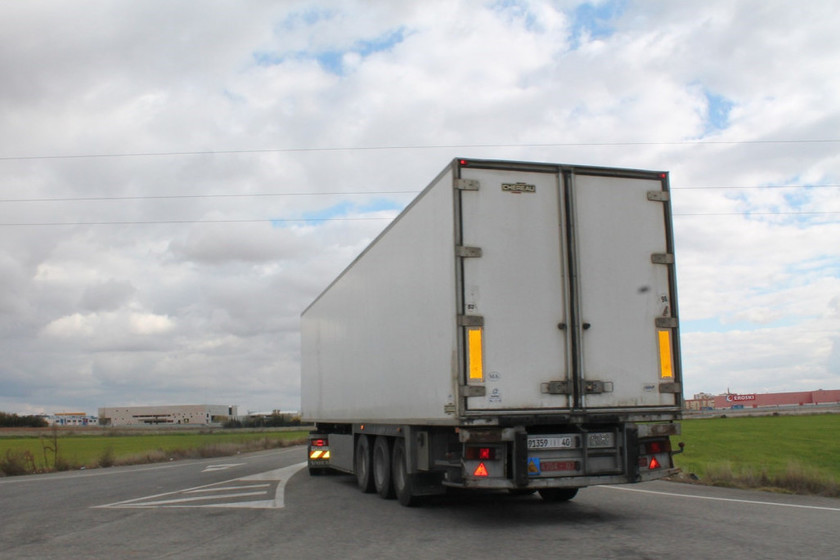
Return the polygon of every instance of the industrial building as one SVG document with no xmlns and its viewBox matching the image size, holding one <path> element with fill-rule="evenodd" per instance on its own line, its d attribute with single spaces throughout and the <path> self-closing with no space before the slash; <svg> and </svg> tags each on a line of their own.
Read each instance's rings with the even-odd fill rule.
<svg viewBox="0 0 840 560">
<path fill-rule="evenodd" d="M 90 416 L 83 412 L 61 412 L 50 415 L 48 414 L 40 415 L 50 426 L 71 427 L 75 427 L 98 426 L 98 419 L 94 416 Z"/>
<path fill-rule="evenodd" d="M 720 395 L 700 394 L 695 395 L 693 399 L 686 399 L 685 408 L 690 411 L 731 410 L 769 408 L 778 408 L 803 407 L 825 405 L 840 404 L 840 390 L 819 390 L 815 391 L 776 393 L 751 393 L 747 394 L 725 393 Z"/>
<path fill-rule="evenodd" d="M 237 406 L 204 404 L 206 405 L 171 405 L 120 407 L 107 407 L 98 409 L 99 424 L 103 426 L 134 426 L 189 425 L 193 426 L 219 425 L 237 417 Z"/>
</svg>

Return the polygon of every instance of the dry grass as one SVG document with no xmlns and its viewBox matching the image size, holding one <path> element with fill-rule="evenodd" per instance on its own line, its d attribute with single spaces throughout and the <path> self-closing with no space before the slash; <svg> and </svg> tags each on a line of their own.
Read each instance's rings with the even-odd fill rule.
<svg viewBox="0 0 840 560">
<path fill-rule="evenodd" d="M 791 460 L 783 471 L 772 472 L 765 468 L 742 467 L 738 468 L 728 461 L 723 461 L 707 465 L 704 474 L 700 477 L 693 475 L 679 477 L 680 481 L 696 483 L 729 488 L 758 489 L 766 491 L 806 495 L 817 495 L 829 497 L 840 497 L 840 488 L 834 478 L 819 470 Z"/>
</svg>

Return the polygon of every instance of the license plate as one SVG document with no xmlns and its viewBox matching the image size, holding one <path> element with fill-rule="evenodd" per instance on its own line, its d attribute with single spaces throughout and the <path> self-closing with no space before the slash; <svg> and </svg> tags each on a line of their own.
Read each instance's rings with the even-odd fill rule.
<svg viewBox="0 0 840 560">
<path fill-rule="evenodd" d="M 528 436 L 528 450 L 555 449 L 567 449 L 576 447 L 576 436 L 549 436 L 545 437 L 537 436 Z"/>
<path fill-rule="evenodd" d="M 575 471 L 579 470 L 578 465 L 576 461 L 546 461 L 544 460 L 540 462 L 540 468 L 542 472 Z"/>
</svg>

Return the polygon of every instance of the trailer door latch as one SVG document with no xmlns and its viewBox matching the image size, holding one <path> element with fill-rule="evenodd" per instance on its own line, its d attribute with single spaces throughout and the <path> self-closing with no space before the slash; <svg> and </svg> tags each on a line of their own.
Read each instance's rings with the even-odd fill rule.
<svg viewBox="0 0 840 560">
<path fill-rule="evenodd" d="M 548 394 L 568 395 L 572 393 L 572 382 L 565 380 L 567 381 L 551 381 L 541 384 L 541 393 Z"/>
<path fill-rule="evenodd" d="M 613 391 L 613 382 L 595 381 L 584 381 L 584 392 L 587 394 L 594 394 L 609 393 Z"/>
</svg>

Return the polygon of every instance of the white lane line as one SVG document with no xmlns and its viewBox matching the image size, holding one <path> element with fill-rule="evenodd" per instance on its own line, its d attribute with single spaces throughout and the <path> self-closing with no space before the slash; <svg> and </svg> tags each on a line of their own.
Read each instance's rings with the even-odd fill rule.
<svg viewBox="0 0 840 560">
<path fill-rule="evenodd" d="M 821 506 L 814 506 L 761 501 L 714 497 L 656 491 L 635 488 L 631 488 L 616 486 L 602 486 L 602 488 L 625 491 L 685 498 L 692 499 L 727 502 L 783 507 L 830 511 L 835 511 L 840 512 L 840 508 Z"/>
<path fill-rule="evenodd" d="M 235 486 L 216 488 L 202 488 L 193 490 L 183 491 L 183 493 L 190 493 L 213 492 L 218 492 L 234 490 L 252 489 L 261 488 L 266 488 L 270 487 L 270 484 L 259 484 L 255 485 Z"/>
<path fill-rule="evenodd" d="M 201 472 L 213 472 L 218 471 L 225 470 L 239 466 L 245 465 L 245 463 L 238 463 L 234 464 L 219 464 L 209 465 Z"/>
<path fill-rule="evenodd" d="M 172 505 L 203 500 L 207 500 L 223 498 L 243 497 L 250 496 L 264 495 L 268 492 L 262 491 L 256 492 L 244 492 L 232 494 L 228 494 L 223 496 L 208 495 L 202 496 L 195 496 L 187 498 L 176 498 L 168 500 L 162 500 L 141 502 L 136 504 L 122 506 L 124 507 L 143 508 L 161 506 Z"/>
<path fill-rule="evenodd" d="M 284 497 L 285 485 L 292 476 L 307 465 L 306 461 L 294 465 L 240 478 L 169 492 L 97 506 L 93 508 L 137 508 L 186 507 L 205 507 L 277 509 L 284 507 Z M 266 488 L 271 486 L 270 482 L 277 482 L 277 487 L 273 499 L 252 501 L 230 502 L 229 498 L 262 495 L 266 495 L 270 490 L 262 490 L 258 492 L 222 493 L 233 489 Z M 269 482 L 269 484 L 263 484 L 239 486 L 221 486 L 229 484 L 243 482 Z M 179 498 L 175 497 L 200 492 L 214 492 L 218 493 L 186 498 Z M 220 503 L 206 504 L 196 504 L 190 502 L 218 499 Z"/>
</svg>

